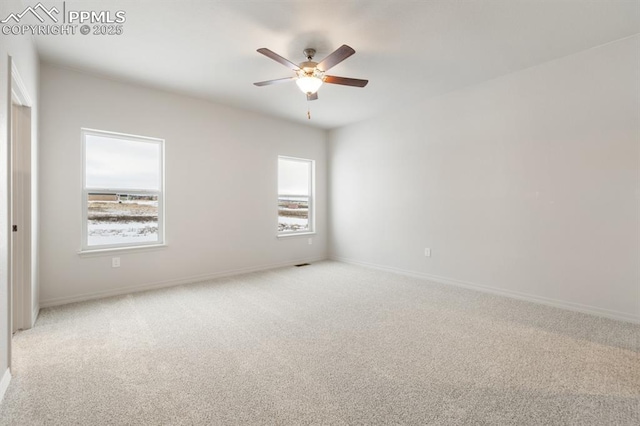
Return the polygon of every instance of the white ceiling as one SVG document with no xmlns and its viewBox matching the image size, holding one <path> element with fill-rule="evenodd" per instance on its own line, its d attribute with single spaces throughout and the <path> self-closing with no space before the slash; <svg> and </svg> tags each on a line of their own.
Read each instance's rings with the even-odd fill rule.
<svg viewBox="0 0 640 426">
<path fill-rule="evenodd" d="M 109 0 L 91 1 L 66 0 L 66 10 L 125 10 L 127 19 L 122 36 L 37 36 L 36 43 L 43 60 L 116 78 L 188 94 L 218 102 L 324 128 L 334 128 L 409 105 L 421 98 L 435 96 L 638 33 L 640 29 L 640 0 L 394 0 L 319 0 L 263 1 L 221 0 L 127 1 Z M 293 71 L 255 52 L 257 48 L 266 47 L 296 63 L 303 61 L 302 50 L 306 47 L 316 48 L 318 61 L 342 44 L 351 45 L 357 53 L 331 70 L 330 74 L 371 80 L 366 89 L 325 84 L 319 91 L 319 100 L 310 103 L 312 119 L 307 121 L 307 101 L 294 82 L 257 88 L 252 82 L 291 76 Z M 43 0 L 44 5 L 61 7 L 62 1 Z"/>
</svg>

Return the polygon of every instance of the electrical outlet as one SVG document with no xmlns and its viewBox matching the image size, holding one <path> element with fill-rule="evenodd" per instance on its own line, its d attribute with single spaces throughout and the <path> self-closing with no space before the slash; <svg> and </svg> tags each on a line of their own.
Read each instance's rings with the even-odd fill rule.
<svg viewBox="0 0 640 426">
<path fill-rule="evenodd" d="M 431 249 L 429 248 L 425 248 L 424 252 L 424 256 L 427 257 L 431 257 Z"/>
<path fill-rule="evenodd" d="M 312 238 L 308 238 L 308 244 L 311 245 L 313 244 L 313 240 Z"/>
<path fill-rule="evenodd" d="M 119 268 L 120 266 L 120 259 L 119 257 L 116 257 L 112 258 L 112 267 L 115 268 Z"/>
</svg>

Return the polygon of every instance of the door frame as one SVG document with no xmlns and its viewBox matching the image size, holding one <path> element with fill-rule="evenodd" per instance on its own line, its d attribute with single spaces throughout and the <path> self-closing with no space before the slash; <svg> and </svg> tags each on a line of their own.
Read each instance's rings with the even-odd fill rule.
<svg viewBox="0 0 640 426">
<path fill-rule="evenodd" d="M 31 271 L 32 260 L 31 239 L 31 223 L 32 219 L 31 208 L 31 149 L 32 145 L 31 122 L 31 109 L 33 104 L 15 63 L 9 55 L 11 75 L 11 97 L 8 111 L 9 147 L 8 151 L 9 189 L 9 233 L 10 237 L 8 254 L 9 254 L 9 302 L 10 307 L 9 318 L 10 336 L 18 329 L 29 329 L 32 325 L 32 305 L 33 295 Z M 18 287 L 14 281 L 17 260 L 20 259 L 22 279 Z M 12 229 L 13 225 L 19 223 L 22 229 L 18 229 L 22 244 L 16 249 L 16 238 Z M 23 193 L 14 194 L 18 183 L 28 190 Z M 26 108 L 17 115 L 15 107 Z M 11 365 L 11 349 L 9 349 L 9 365 Z M 17 178 L 17 171 L 23 172 L 21 177 Z M 20 204 L 21 210 L 16 210 L 16 203 Z M 16 211 L 21 212 L 20 217 L 16 217 Z M 16 165 L 16 159 L 23 160 Z M 20 258 L 15 252 L 19 250 Z M 16 135 L 20 140 L 16 143 Z"/>
</svg>

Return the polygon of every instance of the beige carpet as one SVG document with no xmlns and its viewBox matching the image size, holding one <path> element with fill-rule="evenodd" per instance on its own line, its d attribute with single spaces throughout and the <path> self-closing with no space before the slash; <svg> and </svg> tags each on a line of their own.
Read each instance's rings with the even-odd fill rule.
<svg viewBox="0 0 640 426">
<path fill-rule="evenodd" d="M 14 340 L 14 378 L 0 409 L 0 425 L 82 425 L 337 424 L 556 425 L 640 425 L 640 326 L 632 325 L 333 262 L 324 262 L 301 268 L 288 268 L 43 310 L 35 328 L 18 334 Z"/>
</svg>

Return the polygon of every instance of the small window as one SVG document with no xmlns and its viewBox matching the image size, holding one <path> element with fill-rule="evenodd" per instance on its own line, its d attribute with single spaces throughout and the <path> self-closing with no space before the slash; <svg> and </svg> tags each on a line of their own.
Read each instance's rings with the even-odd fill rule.
<svg viewBox="0 0 640 426">
<path fill-rule="evenodd" d="M 164 240 L 163 208 L 164 204 L 163 189 L 163 140 L 158 139 L 82 129 L 83 151 L 83 234 L 82 250 L 90 250 L 131 247 L 162 244 Z"/>
<path fill-rule="evenodd" d="M 309 233 L 314 232 L 314 219 L 313 215 L 314 207 L 313 193 L 314 177 L 314 161 L 310 160 L 279 156 L 278 161 L 278 235 L 292 235 L 298 233 Z"/>
</svg>

